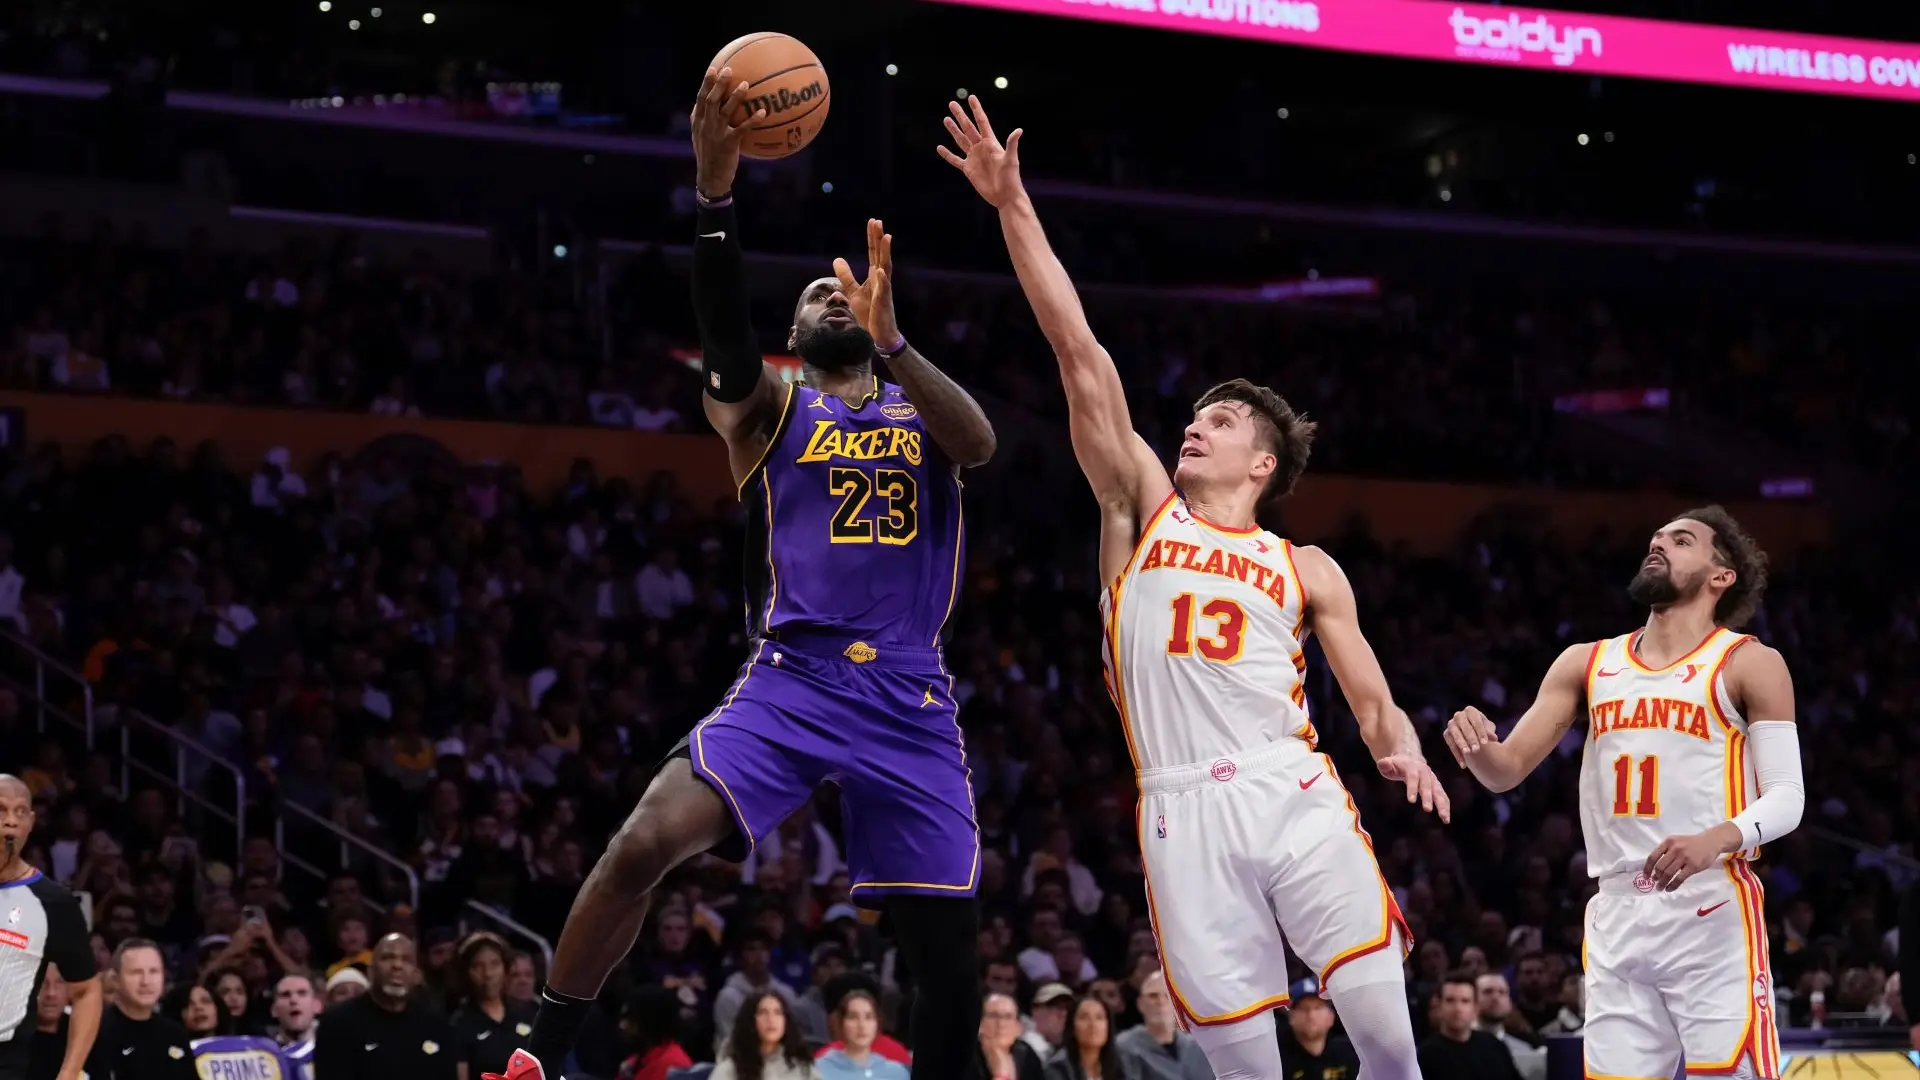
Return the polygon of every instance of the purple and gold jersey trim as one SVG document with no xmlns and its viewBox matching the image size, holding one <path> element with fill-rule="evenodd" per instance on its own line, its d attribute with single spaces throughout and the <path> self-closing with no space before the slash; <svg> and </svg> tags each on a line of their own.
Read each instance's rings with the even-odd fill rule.
<svg viewBox="0 0 1920 1080">
<path fill-rule="evenodd" d="M 742 485 L 742 503 L 748 514 L 747 627 L 750 637 L 778 639 L 783 632 L 836 635 L 878 644 L 939 646 L 955 606 L 964 560 L 964 519 L 958 470 L 932 440 L 919 413 L 899 386 L 876 381 L 873 391 L 852 402 L 799 383 L 792 385 L 769 445 Z"/>
</svg>

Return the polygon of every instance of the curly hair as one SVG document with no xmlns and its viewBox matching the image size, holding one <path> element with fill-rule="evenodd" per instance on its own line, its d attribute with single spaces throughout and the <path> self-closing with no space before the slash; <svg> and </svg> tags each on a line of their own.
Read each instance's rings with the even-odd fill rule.
<svg viewBox="0 0 1920 1080">
<path fill-rule="evenodd" d="M 1735 570 L 1735 581 L 1717 600 L 1713 615 L 1718 625 L 1736 629 L 1746 624 L 1759 609 L 1768 583 L 1769 557 L 1758 543 L 1723 506 L 1716 504 L 1685 511 L 1676 518 L 1696 521 L 1713 530 L 1713 549 L 1716 564 Z"/>
<path fill-rule="evenodd" d="M 1291 494 L 1308 462 L 1318 425 L 1303 414 L 1297 413 L 1285 399 L 1271 388 L 1255 384 L 1245 378 L 1238 378 L 1211 387 L 1193 404 L 1195 413 L 1222 402 L 1234 402 L 1246 405 L 1251 413 L 1259 440 L 1278 460 L 1261 498 L 1261 504 L 1268 506 Z"/>
</svg>

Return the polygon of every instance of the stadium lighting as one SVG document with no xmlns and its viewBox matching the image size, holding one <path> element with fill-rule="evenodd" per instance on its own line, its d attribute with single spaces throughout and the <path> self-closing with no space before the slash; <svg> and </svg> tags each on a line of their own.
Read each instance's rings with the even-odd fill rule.
<svg viewBox="0 0 1920 1080">
<path fill-rule="evenodd" d="M 383 11 L 380 7 L 375 7 L 370 10 L 371 17 L 376 18 L 382 17 Z"/>
<path fill-rule="evenodd" d="M 834 186 L 831 181 L 824 181 L 821 186 L 821 191 L 825 194 L 830 194 L 834 191 Z"/>
<path fill-rule="evenodd" d="M 997 89 L 1005 90 L 1009 84 L 1008 79 L 1004 76 L 999 76 L 994 79 L 994 84 Z"/>
<path fill-rule="evenodd" d="M 358 30 L 361 24 L 358 19 L 353 19 L 348 21 L 348 26 L 350 30 Z"/>
<path fill-rule="evenodd" d="M 1285 107 L 1277 108 L 1276 115 L 1279 120 L 1286 120 L 1290 118 L 1290 110 Z"/>
<path fill-rule="evenodd" d="M 1590 140 L 1589 136 L 1585 133 L 1579 133 L 1576 138 L 1578 145 L 1582 146 L 1586 146 L 1589 144 Z"/>
<path fill-rule="evenodd" d="M 890 76 L 896 76 L 899 70 L 897 65 L 889 62 L 885 67 L 885 73 Z"/>
<path fill-rule="evenodd" d="M 969 91 L 964 87 L 957 89 L 956 94 L 957 99 L 964 101 L 970 96 Z"/>
<path fill-rule="evenodd" d="M 1607 131 L 1603 133 L 1603 140 L 1607 143 L 1612 144 L 1615 140 L 1615 133 L 1611 131 Z"/>
<path fill-rule="evenodd" d="M 562 244 L 555 244 L 552 250 L 554 257 L 558 259 L 565 259 L 568 255 L 568 249 L 566 245 Z"/>
<path fill-rule="evenodd" d="M 1452 193 L 1449 187 L 1442 186 L 1438 192 L 1438 196 L 1443 203 L 1450 202 L 1452 198 Z"/>
<path fill-rule="evenodd" d="M 429 11 L 422 14 L 421 19 L 424 25 L 433 25 L 436 21 L 436 16 L 434 12 Z"/>
<path fill-rule="evenodd" d="M 323 13 L 329 12 L 332 7 L 330 0 L 319 0 L 318 6 L 318 10 Z"/>
</svg>

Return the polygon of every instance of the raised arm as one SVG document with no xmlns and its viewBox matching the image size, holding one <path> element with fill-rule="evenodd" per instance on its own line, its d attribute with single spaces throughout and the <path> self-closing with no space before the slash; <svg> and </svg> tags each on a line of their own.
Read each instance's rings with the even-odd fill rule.
<svg viewBox="0 0 1920 1080">
<path fill-rule="evenodd" d="M 762 108 L 734 124 L 729 118 L 744 110 L 748 82 L 733 82 L 731 68 L 706 71 L 692 116 L 693 138 L 697 163 L 696 193 L 699 204 L 692 274 L 692 289 L 700 340 L 705 414 L 727 444 L 735 482 L 741 482 L 758 462 L 775 427 L 783 401 L 780 376 L 762 357 L 752 328 L 750 302 L 732 192 L 744 130 L 766 112 Z"/>
<path fill-rule="evenodd" d="M 997 437 L 984 411 L 968 392 L 909 345 L 900 330 L 893 306 L 891 249 L 892 237 L 878 218 L 867 222 L 868 273 L 865 280 L 856 279 L 846 259 L 834 259 L 833 270 L 856 318 L 873 338 L 876 350 L 921 415 L 929 436 L 947 458 L 962 469 L 985 465 L 996 449 Z"/>
<path fill-rule="evenodd" d="M 939 146 L 941 157 L 960 170 L 988 203 L 996 207 L 1015 273 L 1059 364 L 1069 408 L 1071 438 L 1076 457 L 1104 509 L 1135 521 L 1134 540 L 1138 526 L 1173 489 L 1163 464 L 1132 428 L 1123 385 L 1110 355 L 1095 338 L 1069 276 L 1051 248 L 1019 174 L 1018 150 L 1023 131 L 1013 130 L 1004 146 L 997 139 L 978 95 L 969 99 L 971 115 L 954 102 L 946 126 L 959 151 Z"/>
<path fill-rule="evenodd" d="M 1456 760 L 1487 788 L 1498 793 L 1513 789 L 1541 763 L 1577 719 L 1585 697 L 1587 672 L 1597 647 L 1596 643 L 1583 643 L 1566 648 L 1549 668 L 1533 702 L 1503 742 L 1492 723 L 1479 709 L 1470 706 L 1454 714 L 1445 732 L 1445 741 Z"/>
<path fill-rule="evenodd" d="M 1418 736 L 1406 712 L 1396 704 L 1377 657 L 1360 628 L 1355 597 L 1348 579 L 1335 561 L 1318 547 L 1295 548 L 1294 561 L 1312 633 L 1320 639 L 1322 649 L 1360 728 L 1360 733 L 1383 777 L 1406 784 L 1409 802 L 1419 801 L 1425 810 L 1437 811 L 1442 821 L 1450 821 L 1450 800 L 1424 758 Z"/>
</svg>

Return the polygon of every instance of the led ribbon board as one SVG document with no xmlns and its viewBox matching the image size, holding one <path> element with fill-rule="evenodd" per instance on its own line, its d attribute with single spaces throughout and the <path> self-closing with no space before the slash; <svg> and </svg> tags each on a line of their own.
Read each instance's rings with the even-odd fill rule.
<svg viewBox="0 0 1920 1080">
<path fill-rule="evenodd" d="M 1920 101 L 1920 45 L 1525 8 L 1402 0 L 935 0 L 945 3 L 1377 55 L 1858 97 Z"/>
</svg>

